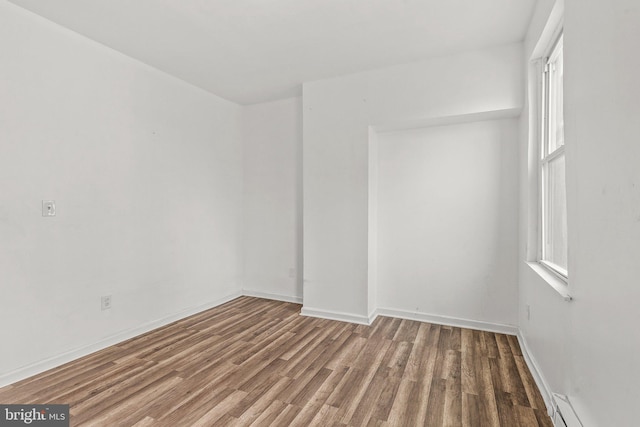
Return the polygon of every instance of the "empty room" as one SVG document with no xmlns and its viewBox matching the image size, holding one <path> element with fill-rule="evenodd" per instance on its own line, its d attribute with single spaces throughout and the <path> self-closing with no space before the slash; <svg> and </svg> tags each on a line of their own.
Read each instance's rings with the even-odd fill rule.
<svg viewBox="0 0 640 427">
<path fill-rule="evenodd" d="M 136 0 L 0 0 L 0 426 L 478 426 L 633 427 L 639 425 L 640 335 L 640 3 L 636 0 Z"/>
</svg>

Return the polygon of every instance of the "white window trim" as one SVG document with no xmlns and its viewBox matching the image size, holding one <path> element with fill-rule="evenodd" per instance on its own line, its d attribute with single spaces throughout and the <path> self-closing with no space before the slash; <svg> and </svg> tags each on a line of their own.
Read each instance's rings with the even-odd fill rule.
<svg viewBox="0 0 640 427">
<path fill-rule="evenodd" d="M 544 186 L 545 186 L 543 169 L 545 164 L 560 156 L 565 155 L 565 145 L 561 146 L 548 155 L 545 155 L 547 140 L 549 131 L 548 126 L 548 113 L 547 102 L 549 89 L 546 72 L 546 67 L 552 54 L 563 35 L 563 26 L 560 24 L 554 32 L 551 42 L 545 50 L 544 55 L 539 60 L 540 67 L 537 77 L 539 80 L 539 93 L 538 97 L 539 101 L 539 121 L 538 125 L 539 133 L 537 137 L 538 147 L 537 153 L 538 195 L 538 246 L 536 262 L 540 267 L 549 272 L 553 276 L 543 275 L 543 279 L 549 283 L 554 289 L 558 290 L 558 285 L 557 280 L 560 280 L 565 289 L 568 285 L 568 271 L 560 266 L 544 259 L 544 245 L 543 234 L 545 231 L 544 220 L 545 216 L 544 211 L 546 208 L 545 203 Z M 566 299 L 570 300 L 572 298 L 568 295 L 568 291 L 564 290 L 561 294 Z M 548 279 L 553 277 L 552 284 Z M 538 269 L 533 270 L 539 273 Z"/>
<path fill-rule="evenodd" d="M 569 302 L 573 299 L 569 292 L 569 288 L 567 282 L 554 273 L 552 270 L 546 267 L 542 264 L 538 262 L 527 262 L 526 264 L 543 280 L 561 296 L 565 301 Z"/>
<path fill-rule="evenodd" d="M 540 183 L 541 178 L 538 165 L 541 150 L 542 124 L 542 75 L 548 54 L 561 34 L 564 27 L 564 2 L 558 1 L 554 5 L 546 23 L 533 47 L 529 61 L 527 87 L 529 101 L 528 118 L 529 128 L 527 154 L 527 165 L 529 170 L 528 191 L 527 198 L 528 202 L 527 217 L 526 258 L 524 262 L 539 279 L 548 285 L 554 292 L 568 302 L 572 300 L 570 293 L 571 285 L 569 280 L 562 279 L 550 269 L 539 262 L 541 246 L 541 219 L 540 210 L 541 196 L 539 192 L 541 188 Z"/>
</svg>

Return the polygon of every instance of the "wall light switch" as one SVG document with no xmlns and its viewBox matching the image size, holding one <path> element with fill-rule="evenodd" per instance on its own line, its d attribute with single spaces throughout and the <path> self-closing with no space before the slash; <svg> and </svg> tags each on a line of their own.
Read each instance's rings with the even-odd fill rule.
<svg viewBox="0 0 640 427">
<path fill-rule="evenodd" d="M 51 200 L 43 200 L 42 203 L 42 216 L 46 217 L 55 216 L 56 212 L 55 201 Z"/>
</svg>

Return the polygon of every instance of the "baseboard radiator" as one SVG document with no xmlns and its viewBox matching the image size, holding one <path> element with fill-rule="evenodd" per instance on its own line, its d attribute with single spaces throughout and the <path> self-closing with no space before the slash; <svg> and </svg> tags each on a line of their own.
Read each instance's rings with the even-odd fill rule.
<svg viewBox="0 0 640 427">
<path fill-rule="evenodd" d="M 567 396 L 554 393 L 553 396 L 553 421 L 555 427 L 583 427 L 583 426 L 569 401 Z"/>
</svg>

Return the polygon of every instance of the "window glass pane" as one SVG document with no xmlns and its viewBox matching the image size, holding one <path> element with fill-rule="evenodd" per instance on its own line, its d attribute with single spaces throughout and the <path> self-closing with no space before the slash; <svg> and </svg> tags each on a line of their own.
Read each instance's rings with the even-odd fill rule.
<svg viewBox="0 0 640 427">
<path fill-rule="evenodd" d="M 565 173 L 565 158 L 564 154 L 548 162 L 546 178 L 547 188 L 546 207 L 547 217 L 545 223 L 545 260 L 555 264 L 565 270 L 567 269 L 567 219 L 566 196 Z"/>
<path fill-rule="evenodd" d="M 560 147 L 564 145 L 564 131 L 563 108 L 563 46 L 561 38 L 549 59 L 549 95 L 548 104 L 549 123 L 548 134 L 549 142 L 548 153 L 551 153 Z"/>
</svg>

